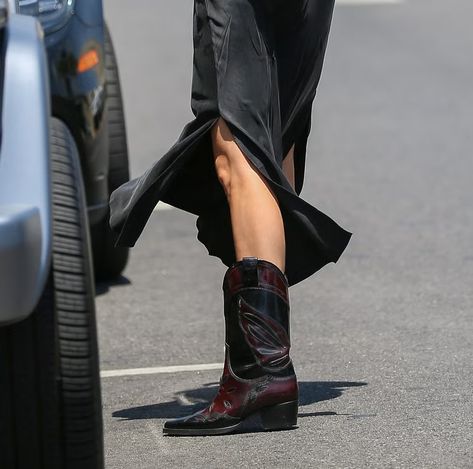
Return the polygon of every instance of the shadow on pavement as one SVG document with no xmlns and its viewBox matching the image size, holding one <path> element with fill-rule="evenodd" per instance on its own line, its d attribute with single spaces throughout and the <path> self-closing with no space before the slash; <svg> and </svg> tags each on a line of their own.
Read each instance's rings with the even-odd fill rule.
<svg viewBox="0 0 473 469">
<path fill-rule="evenodd" d="M 113 412 L 112 416 L 118 418 L 125 420 L 148 419 L 173 418 L 184 416 L 197 411 L 205 407 L 212 399 L 216 395 L 218 388 L 218 383 L 208 383 L 202 387 L 176 393 L 176 397 L 173 401 L 124 409 Z M 347 388 L 365 386 L 367 382 L 331 381 L 318 381 L 314 382 L 299 382 L 299 406 L 307 406 L 315 403 L 340 397 Z M 316 416 L 339 415 L 335 412 L 312 412 L 310 413 L 299 413 L 299 417 L 311 417 Z"/>
<path fill-rule="evenodd" d="M 121 276 L 116 279 L 112 281 L 104 282 L 97 282 L 95 286 L 96 290 L 96 296 L 99 296 L 107 293 L 110 289 L 112 287 L 129 285 L 132 283 L 131 282 L 127 277 Z"/>
</svg>

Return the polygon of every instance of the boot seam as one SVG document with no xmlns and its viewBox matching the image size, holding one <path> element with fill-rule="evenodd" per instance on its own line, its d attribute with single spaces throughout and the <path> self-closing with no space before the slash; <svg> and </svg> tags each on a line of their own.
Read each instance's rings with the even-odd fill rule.
<svg viewBox="0 0 473 469">
<path fill-rule="evenodd" d="M 260 377 L 254 378 L 242 378 L 237 375 L 233 369 L 230 360 L 230 347 L 225 341 L 225 344 L 228 350 L 227 364 L 229 372 L 233 378 L 240 382 L 245 383 L 251 384 L 252 383 L 263 382 L 270 376 L 272 380 L 281 381 L 288 381 L 296 378 L 296 383 L 297 381 L 296 374 L 294 373 L 286 377 L 280 376 L 274 376 L 271 372 L 266 375 Z M 284 369 L 288 367 L 292 364 L 292 360 L 293 359 L 289 358 L 289 362 Z M 264 371 L 268 371 L 265 368 Z M 262 368 L 260 364 L 261 369 Z"/>
</svg>

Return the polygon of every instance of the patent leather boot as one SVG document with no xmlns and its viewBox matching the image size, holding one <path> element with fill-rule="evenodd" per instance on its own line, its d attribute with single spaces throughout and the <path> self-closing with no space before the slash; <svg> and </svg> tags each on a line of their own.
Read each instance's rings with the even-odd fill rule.
<svg viewBox="0 0 473 469">
<path fill-rule="evenodd" d="M 163 432 L 169 435 L 213 435 L 230 433 L 239 430 L 274 430 L 291 428 L 297 424 L 298 401 L 298 389 L 297 380 L 289 353 L 290 348 L 288 283 L 285 274 L 273 263 L 253 257 L 246 257 L 236 262 L 226 272 L 223 283 L 225 323 L 225 361 L 218 392 L 209 406 L 191 415 L 165 422 Z"/>
</svg>

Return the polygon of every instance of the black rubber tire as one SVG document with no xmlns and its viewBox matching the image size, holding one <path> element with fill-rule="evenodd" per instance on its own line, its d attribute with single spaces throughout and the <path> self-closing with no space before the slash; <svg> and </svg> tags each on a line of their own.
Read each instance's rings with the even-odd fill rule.
<svg viewBox="0 0 473 469">
<path fill-rule="evenodd" d="M 111 37 L 107 25 L 104 29 L 105 37 L 105 57 L 108 125 L 109 141 L 109 170 L 108 177 L 109 195 L 118 187 L 130 179 L 129 168 L 128 150 L 123 102 L 118 67 Z M 120 276 L 127 264 L 129 256 L 129 247 L 115 247 L 116 235 L 109 226 L 109 211 L 98 228 L 94 226 L 94 264 L 96 279 L 104 281 L 113 280 Z"/>
<path fill-rule="evenodd" d="M 86 205 L 78 155 L 74 140 L 65 125 L 57 119 L 51 119 L 51 152 L 53 220 L 52 265 L 50 276 L 41 299 L 34 311 L 26 320 L 0 329 L 0 439 L 1 443 L 0 464 L 1 469 L 65 468 L 70 469 L 100 469 L 104 466 L 102 415 L 95 308 L 95 294 Z"/>
<path fill-rule="evenodd" d="M 108 27 L 106 24 L 104 28 L 105 42 L 104 40 L 105 52 L 106 83 L 108 114 L 109 142 L 109 172 L 108 177 L 110 193 L 118 187 L 129 180 L 130 175 L 129 170 L 128 145 L 127 141 L 124 108 L 117 62 L 112 40 Z"/>
</svg>

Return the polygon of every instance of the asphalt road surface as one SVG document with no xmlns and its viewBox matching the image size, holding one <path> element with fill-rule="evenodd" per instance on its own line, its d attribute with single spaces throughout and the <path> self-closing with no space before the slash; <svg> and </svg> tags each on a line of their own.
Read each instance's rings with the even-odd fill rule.
<svg viewBox="0 0 473 469">
<path fill-rule="evenodd" d="M 336 7 L 326 60 L 314 110 L 303 197 L 355 233 L 343 258 L 291 289 L 292 353 L 301 387 L 299 427 L 292 431 L 189 438 L 162 437 L 163 420 L 190 413 L 212 398 L 215 393 L 223 359 L 222 277 L 226 267 L 197 241 L 194 215 L 159 204 L 134 250 L 124 277 L 115 285 L 98 285 L 97 303 L 100 341 L 107 468 L 335 467 L 340 468 L 391 467 L 473 467 L 473 318 L 473 200 L 472 177 L 473 41 L 471 0 L 343 1 Z M 166 152 L 192 117 L 189 104 L 192 55 L 192 0 L 107 0 L 106 13 L 119 58 L 127 115 L 133 177 L 139 175 Z M 200 364 L 186 372 L 175 366 Z"/>
</svg>

